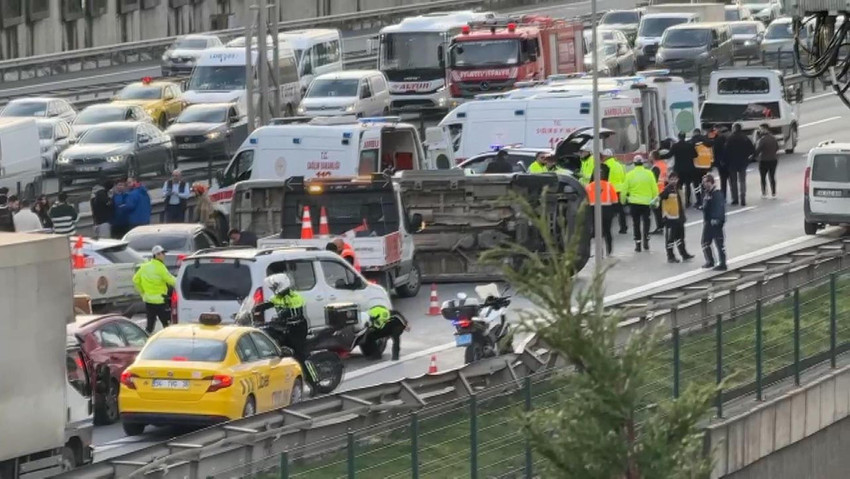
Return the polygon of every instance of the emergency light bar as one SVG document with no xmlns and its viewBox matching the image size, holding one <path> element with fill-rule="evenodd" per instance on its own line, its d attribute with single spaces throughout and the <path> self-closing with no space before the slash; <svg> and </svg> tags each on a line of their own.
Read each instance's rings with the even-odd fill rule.
<svg viewBox="0 0 850 479">
<path fill-rule="evenodd" d="M 381 123 L 398 123 L 402 121 L 401 116 L 387 116 L 385 117 L 373 117 L 359 118 L 358 122 L 362 124 Z"/>
<path fill-rule="evenodd" d="M 564 81 L 574 79 L 580 79 L 588 77 L 586 72 L 575 72 L 577 73 L 555 74 L 551 75 L 547 77 L 546 82 L 551 82 Z"/>
<path fill-rule="evenodd" d="M 671 73 L 669 69 L 654 69 L 648 70 L 641 71 L 639 76 L 648 77 L 669 76 Z"/>
</svg>

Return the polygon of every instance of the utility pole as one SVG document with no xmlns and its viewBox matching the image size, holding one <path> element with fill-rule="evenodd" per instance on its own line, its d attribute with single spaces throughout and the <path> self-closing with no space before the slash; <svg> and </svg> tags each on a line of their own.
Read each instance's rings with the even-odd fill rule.
<svg viewBox="0 0 850 479">
<path fill-rule="evenodd" d="M 247 130 L 249 135 L 255 128 L 255 116 L 254 87 L 253 83 L 254 73 L 253 55 L 252 42 L 253 30 L 252 26 L 253 22 L 253 8 L 255 7 L 246 0 L 245 7 L 245 16 L 246 20 L 245 29 L 245 58 L 246 60 L 245 75 Z"/>
<path fill-rule="evenodd" d="M 270 9 L 271 16 L 270 25 L 272 40 L 272 51 L 273 55 L 272 62 L 272 70 L 271 77 L 274 89 L 274 95 L 273 116 L 277 118 L 281 117 L 281 85 L 280 70 L 279 47 L 279 42 L 278 37 L 279 33 L 280 11 L 280 0 L 268 0 L 271 2 Z"/>
<path fill-rule="evenodd" d="M 268 27 L 268 12 L 266 0 L 260 0 L 260 4 L 258 8 L 258 25 L 257 36 L 257 66 L 259 91 L 260 91 L 259 113 L 261 125 L 265 125 L 269 123 L 268 92 L 269 94 L 269 75 L 267 47 Z"/>
<path fill-rule="evenodd" d="M 601 183 L 600 130 L 601 130 L 598 91 L 598 57 L 599 43 L 597 35 L 597 0 L 591 0 L 591 11 L 592 32 L 591 36 L 592 50 L 592 99 L 593 139 L 592 152 L 594 164 L 593 176 L 595 201 L 594 206 L 594 224 L 595 270 L 597 274 L 601 273 L 603 268 L 603 246 L 602 223 Z M 597 309 L 601 311 L 602 304 L 597 304 Z"/>
</svg>

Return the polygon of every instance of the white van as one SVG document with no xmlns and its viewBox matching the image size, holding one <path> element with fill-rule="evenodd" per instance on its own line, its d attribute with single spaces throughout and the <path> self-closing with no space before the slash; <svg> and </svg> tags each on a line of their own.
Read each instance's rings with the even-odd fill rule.
<svg viewBox="0 0 850 479">
<path fill-rule="evenodd" d="M 304 29 L 280 33 L 278 37 L 280 41 L 286 41 L 295 52 L 299 75 L 301 79 L 301 90 L 302 94 L 306 92 L 315 77 L 329 73 L 343 71 L 343 46 L 339 30 L 333 29 Z"/>
<path fill-rule="evenodd" d="M 241 112 L 247 112 L 246 83 L 246 53 L 244 48 L 227 47 L 208 49 L 203 52 L 191 74 L 181 98 L 189 104 L 208 103 L 237 103 Z M 282 109 L 288 117 L 292 115 L 300 100 L 300 86 L 294 51 L 283 43 L 278 51 L 279 63 L 279 75 Z M 258 91 L 259 85 L 256 81 L 254 99 L 255 112 L 259 111 L 260 96 Z M 257 51 L 253 50 L 251 62 L 256 74 L 257 64 Z M 269 79 L 270 90 L 267 97 L 271 102 L 274 83 Z M 274 57 L 271 48 L 268 52 L 269 62 Z"/>
<path fill-rule="evenodd" d="M 223 172 L 214 181 L 209 194 L 217 209 L 228 216 L 235 183 L 249 179 L 282 180 L 296 176 L 308 178 L 345 177 L 368 175 L 391 168 L 395 170 L 424 169 L 424 156 L 417 129 L 412 125 L 400 122 L 399 118 L 366 118 L 358 120 L 352 117 L 337 117 L 333 118 L 316 118 L 305 123 L 303 118 L 275 120 L 271 125 L 258 128 L 247 138 Z"/>
<path fill-rule="evenodd" d="M 377 70 L 348 70 L 338 72 L 319 75 L 313 82 L 305 94 L 297 111 L 298 115 L 314 117 L 323 116 L 353 115 L 357 117 L 363 117 L 387 115 L 390 110 L 390 97 L 386 78 L 383 73 Z"/>
<path fill-rule="evenodd" d="M 42 168 L 41 149 L 39 139 L 39 129 L 35 118 L 15 117 L 0 117 L 0 187 L 5 187 L 9 189 L 10 194 L 22 194 L 24 198 L 34 199 L 36 195 L 41 194 L 41 182 Z"/>
<path fill-rule="evenodd" d="M 815 235 L 817 230 L 829 225 L 850 225 L 850 143 L 836 143 L 831 140 L 820 143 L 808 152 L 804 181 L 804 230 L 807 235 Z"/>
</svg>

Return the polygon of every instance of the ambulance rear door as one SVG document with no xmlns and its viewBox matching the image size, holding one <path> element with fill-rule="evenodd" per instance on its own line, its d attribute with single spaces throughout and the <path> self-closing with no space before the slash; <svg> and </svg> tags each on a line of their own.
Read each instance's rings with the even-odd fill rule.
<svg viewBox="0 0 850 479">
<path fill-rule="evenodd" d="M 526 144 L 527 100 L 483 100 L 469 103 L 466 112 L 466 120 L 461 133 L 462 137 L 459 157 L 466 159 L 487 151 L 491 151 L 493 147 L 512 144 Z"/>
<path fill-rule="evenodd" d="M 666 133 L 671 138 L 675 138 L 679 132 L 683 131 L 689 133 L 700 126 L 698 122 L 699 108 L 698 94 L 694 85 L 689 83 L 669 83 L 665 85 L 666 99 L 666 107 L 663 112 L 667 120 L 670 129 Z"/>
</svg>

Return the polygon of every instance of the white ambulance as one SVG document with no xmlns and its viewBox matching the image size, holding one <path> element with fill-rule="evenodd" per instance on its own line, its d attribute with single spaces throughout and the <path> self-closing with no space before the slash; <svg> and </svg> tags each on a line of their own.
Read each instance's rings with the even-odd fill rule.
<svg viewBox="0 0 850 479">
<path fill-rule="evenodd" d="M 235 183 L 246 180 L 285 180 L 292 177 L 317 178 L 368 176 L 375 172 L 420 169 L 427 167 L 418 132 L 413 125 L 402 123 L 398 117 L 360 118 L 349 117 L 316 118 L 308 121 L 303 118 L 289 118 L 273 120 L 271 125 L 258 128 L 245 140 L 228 165 L 215 179 L 208 194 L 218 210 L 228 216 Z"/>
<path fill-rule="evenodd" d="M 438 168 L 449 168 L 477 154 L 491 150 L 494 145 L 521 145 L 528 148 L 555 148 L 560 141 L 579 128 L 592 126 L 592 97 L 589 79 L 571 77 L 563 80 L 553 79 L 544 84 L 516 90 L 504 94 L 484 95 L 453 110 L 436 126 L 426 130 L 426 147 L 429 161 Z M 603 147 L 612 149 L 616 155 L 628 161 L 636 154 L 658 146 L 661 140 L 674 137 L 679 130 L 691 131 L 697 126 L 698 96 L 696 87 L 676 77 L 637 76 L 607 79 L 599 83 L 601 126 L 615 133 L 604 140 Z"/>
</svg>

